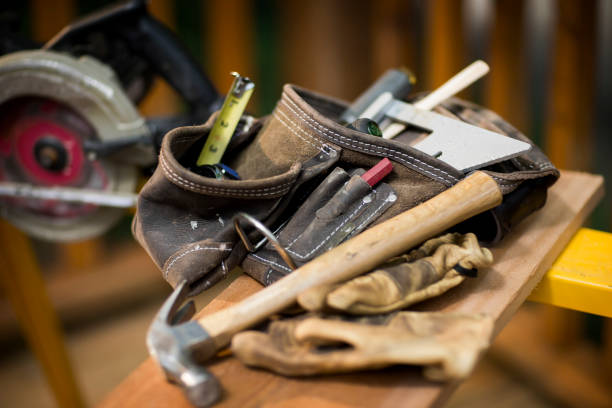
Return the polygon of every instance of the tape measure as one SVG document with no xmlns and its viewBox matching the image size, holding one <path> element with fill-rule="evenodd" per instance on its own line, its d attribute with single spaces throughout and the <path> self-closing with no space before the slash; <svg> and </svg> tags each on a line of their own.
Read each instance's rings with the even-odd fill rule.
<svg viewBox="0 0 612 408">
<path fill-rule="evenodd" d="M 197 166 L 207 165 L 211 165 L 219 163 L 229 143 L 256 85 L 248 77 L 244 77 L 233 71 L 231 75 L 235 76 L 234 80 L 220 112 L 215 122 L 197 161 Z"/>
</svg>

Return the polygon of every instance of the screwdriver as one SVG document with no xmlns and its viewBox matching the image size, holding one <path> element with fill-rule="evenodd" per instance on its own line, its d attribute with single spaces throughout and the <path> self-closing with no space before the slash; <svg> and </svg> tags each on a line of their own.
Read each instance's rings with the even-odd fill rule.
<svg viewBox="0 0 612 408">
<path fill-rule="evenodd" d="M 381 94 L 385 92 L 390 92 L 396 98 L 400 99 L 404 97 L 408 94 L 415 83 L 416 79 L 413 73 L 405 67 L 395 69 L 389 69 L 382 75 L 367 89 L 357 97 L 353 103 L 342 113 L 340 118 L 342 123 L 348 124 L 354 122 L 356 119 L 364 117 L 364 113 L 368 108 L 377 98 Z"/>
<path fill-rule="evenodd" d="M 230 73 L 235 77 L 218 116 L 215 121 L 204 146 L 201 151 L 197 161 L 197 166 L 210 165 L 214 165 L 220 162 L 226 149 L 237 126 L 256 85 L 247 77 L 242 76 L 236 72 Z"/>
</svg>

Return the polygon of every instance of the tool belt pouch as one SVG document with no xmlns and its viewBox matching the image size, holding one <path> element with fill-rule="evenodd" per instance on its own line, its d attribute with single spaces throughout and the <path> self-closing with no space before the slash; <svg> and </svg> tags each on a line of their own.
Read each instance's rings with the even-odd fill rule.
<svg viewBox="0 0 612 408">
<path fill-rule="evenodd" d="M 249 131 L 234 136 L 222 160 L 241 176 L 242 180 L 229 180 L 204 177 L 191 170 L 214 122 L 213 116 L 205 125 L 175 128 L 165 136 L 160 150 L 159 163 L 153 175 L 140 192 L 135 216 L 132 225 L 132 233 L 161 270 L 164 277 L 173 287 L 184 280 L 188 281 L 193 295 L 215 284 L 243 260 L 246 250 L 238 238 L 232 220 L 237 213 L 245 212 L 269 226 L 277 219 L 303 184 L 329 169 L 338 159 L 336 152 L 314 144 L 303 143 L 301 139 L 279 131 L 265 118 L 254 122 Z"/>
<path fill-rule="evenodd" d="M 293 251 L 296 263 L 300 264 L 336 245 L 365 228 L 390 218 L 438 194 L 462 179 L 465 175 L 443 162 L 410 147 L 401 136 L 391 141 L 352 130 L 339 124 L 339 117 L 346 107 L 346 103 L 287 84 L 272 115 L 256 121 L 249 131 L 234 136 L 223 158 L 224 163 L 237 171 L 243 180 L 219 180 L 198 175 L 189 169 L 207 138 L 214 118 L 202 126 L 176 128 L 163 139 L 157 170 L 141 191 L 133 224 L 133 234 L 162 271 L 165 279 L 174 286 L 186 278 L 194 295 L 217 282 L 244 259 L 247 252 L 234 228 L 232 220 L 240 212 L 247 213 L 273 230 L 284 220 L 290 219 L 281 232 L 281 243 Z M 497 180 L 506 198 L 501 206 L 467 227 L 481 238 L 498 239 L 514 224 L 544 204 L 547 187 L 557 179 L 558 172 L 535 146 L 522 156 L 484 169 Z M 528 140 L 495 114 L 459 100 L 451 100 L 436 108 L 438 112 L 523 140 Z M 245 271 L 265 285 L 290 272 L 268 245 L 250 255 L 243 265 Z M 393 171 L 372 190 L 357 176 L 385 157 L 393 162 Z M 245 225 L 245 232 L 257 243 L 257 231 Z"/>
<path fill-rule="evenodd" d="M 366 171 L 360 168 L 348 172 L 337 166 L 319 185 L 302 204 L 279 234 L 278 241 L 297 268 L 362 231 L 397 200 L 397 195 L 388 183 L 381 182 L 373 188 L 360 177 Z M 269 285 L 292 271 L 271 243 L 249 255 L 243 263 L 243 268 L 253 277 L 264 285 Z"/>
<path fill-rule="evenodd" d="M 370 226 L 384 221 L 425 201 L 458 182 L 465 175 L 441 161 L 410 147 L 406 141 L 421 135 L 415 130 L 409 130 L 391 141 L 352 130 L 338 124 L 337 119 L 347 106 L 343 103 L 287 84 L 267 127 L 275 127 L 289 138 L 300 138 L 304 146 L 315 146 L 322 151 L 335 151 L 339 156 L 337 166 L 295 210 L 288 223 L 276 234 L 278 242 L 293 262 L 298 267 Z M 504 195 L 504 201 L 499 207 L 471 219 L 456 227 L 461 232 L 475 232 L 481 241 L 496 242 L 516 224 L 545 203 L 547 189 L 560 175 L 541 151 L 532 144 L 533 148 L 520 156 L 482 169 L 491 175 L 498 183 Z M 451 99 L 434 109 L 439 113 L 503 134 L 531 143 L 527 138 L 494 113 L 478 106 L 456 99 Z M 247 256 L 242 266 L 247 273 L 264 285 L 269 285 L 292 271 L 271 242 Z M 358 176 L 385 156 L 393 162 L 393 172 L 372 189 Z"/>
</svg>

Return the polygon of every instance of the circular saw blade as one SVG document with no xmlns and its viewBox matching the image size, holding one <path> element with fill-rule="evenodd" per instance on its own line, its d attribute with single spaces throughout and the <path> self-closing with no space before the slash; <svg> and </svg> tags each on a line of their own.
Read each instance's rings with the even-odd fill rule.
<svg viewBox="0 0 612 408">
<path fill-rule="evenodd" d="M 3 131 L 0 137 L 0 181 L 19 182 L 48 187 L 55 186 L 90 189 L 103 191 L 126 192 L 134 191 L 137 174 L 133 168 L 106 160 L 91 160 L 83 150 L 83 141 L 87 139 L 99 139 L 93 127 L 78 113 L 66 105 L 48 98 L 34 97 L 21 97 L 9 101 L 0 107 L 0 121 Z M 51 241 L 70 241 L 95 236 L 102 233 L 124 214 L 123 210 L 92 205 L 70 203 L 61 201 L 20 198 L 6 198 L 4 217 L 30 235 Z"/>
<path fill-rule="evenodd" d="M 112 142 L 133 138 L 144 140 L 151 135 L 145 121 L 127 95 L 111 69 L 94 58 L 86 56 L 76 58 L 66 54 L 44 50 L 30 50 L 11 53 L 0 57 L 0 119 L 3 127 L 0 133 L 0 179 L 14 183 L 29 184 L 44 188 L 54 186 L 121 193 L 135 191 L 139 167 L 156 160 L 152 145 L 133 145 L 111 159 L 94 157 L 83 148 L 83 142 L 91 140 Z M 0 200 L 0 209 L 4 218 L 32 236 L 53 241 L 72 241 L 94 237 L 109 229 L 126 212 L 122 209 L 92 205 L 19 197 Z M 121 160 L 119 155 L 127 156 L 131 160 Z"/>
<path fill-rule="evenodd" d="M 129 138 L 144 139 L 151 135 L 145 121 L 122 88 L 114 72 L 106 65 L 91 57 L 83 56 L 76 58 L 66 54 L 44 50 L 18 51 L 0 57 L 0 120 L 4 129 L 0 133 L 0 180 L 43 187 L 53 186 L 121 193 L 135 191 L 139 166 L 156 161 L 152 146 L 136 145 L 121 152 L 129 161 L 121 160 L 117 154 L 112 159 L 95 157 L 83 148 L 84 142 L 93 140 L 114 142 Z M 0 200 L 0 209 L 3 217 L 32 236 L 53 241 L 71 241 L 90 238 L 105 232 L 126 212 L 122 209 L 54 200 L 12 197 Z"/>
<path fill-rule="evenodd" d="M 24 97 L 11 100 L 0 107 L 0 122 L 4 131 L 0 138 L 0 180 L 27 183 L 46 187 L 57 186 L 119 192 L 134 192 L 137 174 L 133 168 L 106 160 L 91 160 L 83 150 L 83 140 L 99 138 L 94 129 L 82 116 L 66 105 L 50 99 L 37 97 Z M 6 198 L 4 217 L 30 235 L 51 241 L 71 241 L 95 236 L 104 232 L 125 213 L 122 209 L 101 207 L 89 204 L 77 204 L 60 201 L 19 198 Z"/>
</svg>

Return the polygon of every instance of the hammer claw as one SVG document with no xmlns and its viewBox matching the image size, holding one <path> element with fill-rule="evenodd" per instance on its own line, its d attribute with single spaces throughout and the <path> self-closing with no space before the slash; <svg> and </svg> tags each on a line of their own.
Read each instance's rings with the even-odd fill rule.
<svg viewBox="0 0 612 408">
<path fill-rule="evenodd" d="M 184 301 L 188 296 L 189 287 L 186 280 L 183 280 L 175 289 L 171 295 L 165 301 L 157 315 L 157 318 L 169 324 L 173 324 L 177 312 Z"/>
<path fill-rule="evenodd" d="M 169 324 L 176 325 L 185 322 L 191 319 L 191 318 L 195 313 L 195 304 L 193 301 L 189 301 L 177 310 L 171 318 L 171 323 Z"/>
<path fill-rule="evenodd" d="M 190 402 L 198 407 L 208 407 L 220 397 L 221 389 L 217 380 L 199 364 L 213 356 L 217 350 L 214 341 L 199 323 L 195 321 L 188 321 L 193 315 L 195 311 L 194 301 L 190 301 L 183 305 L 188 296 L 189 288 L 186 281 L 182 281 L 164 303 L 150 327 L 147 336 L 147 345 L 151 354 L 158 362 L 166 375 L 167 379 L 182 386 Z"/>
</svg>

